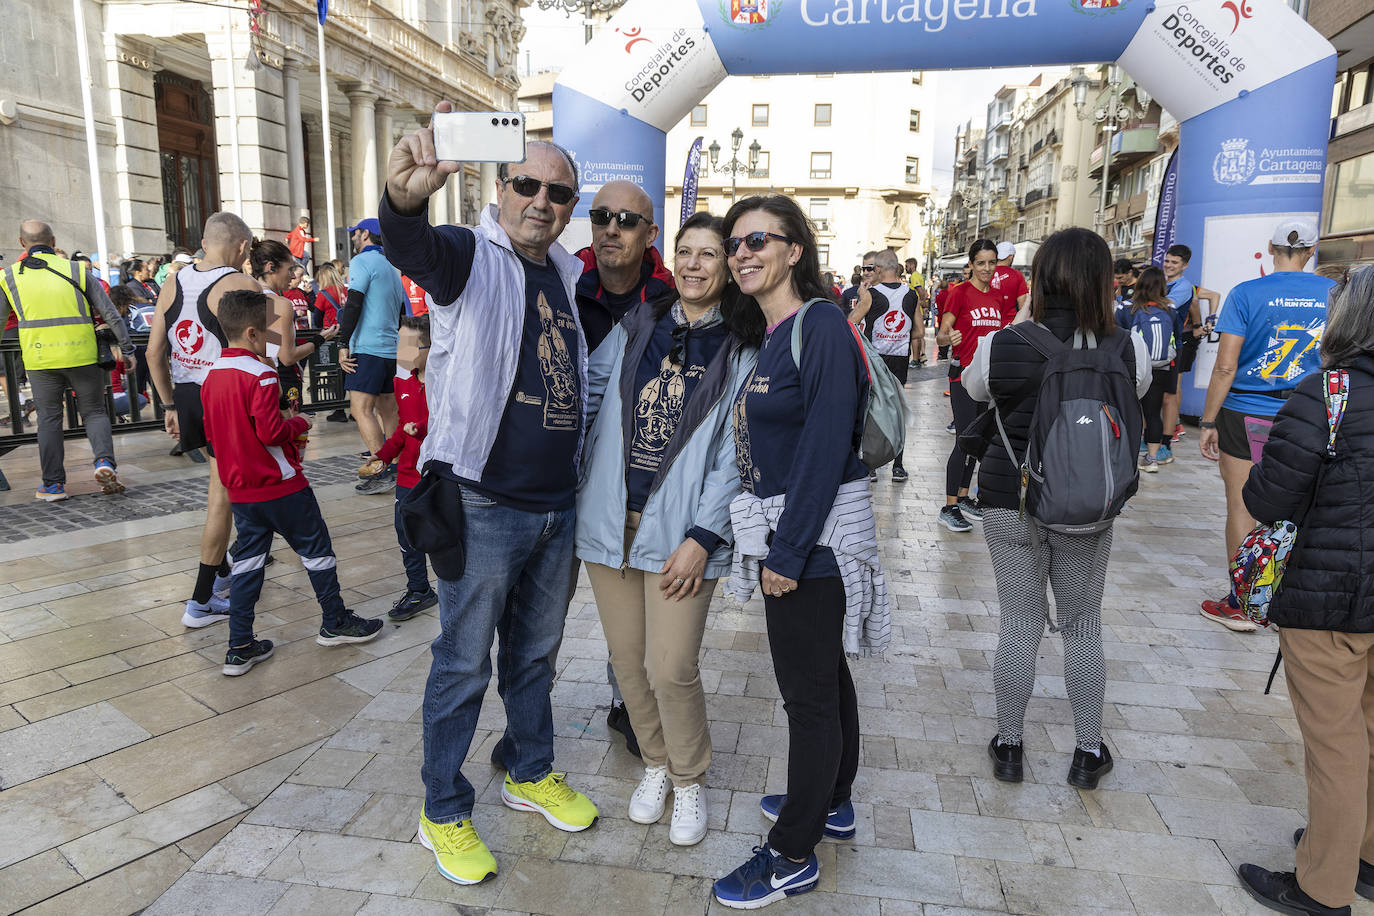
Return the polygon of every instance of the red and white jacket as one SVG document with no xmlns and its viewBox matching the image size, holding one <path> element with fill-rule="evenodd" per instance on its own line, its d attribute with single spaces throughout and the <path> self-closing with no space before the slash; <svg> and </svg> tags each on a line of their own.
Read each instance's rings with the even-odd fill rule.
<svg viewBox="0 0 1374 916">
<path fill-rule="evenodd" d="M 263 502 L 287 496 L 309 487 L 301 466 L 297 439 L 308 431 L 307 421 L 303 417 L 283 418 L 279 408 L 278 372 L 244 348 L 226 347 L 207 374 L 201 390 L 205 429 L 217 462 L 219 476 L 226 487 L 231 502 Z"/>
<path fill-rule="evenodd" d="M 421 481 L 417 465 L 421 445 L 427 432 L 428 414 L 425 387 L 418 376 L 399 366 L 393 383 L 398 412 L 398 422 L 396 430 L 378 451 L 375 456 L 382 461 L 389 462 L 399 457 L 397 472 L 397 486 L 412 488 Z M 417 425 L 417 435 L 411 436 L 404 432 L 404 427 L 412 421 Z"/>
</svg>

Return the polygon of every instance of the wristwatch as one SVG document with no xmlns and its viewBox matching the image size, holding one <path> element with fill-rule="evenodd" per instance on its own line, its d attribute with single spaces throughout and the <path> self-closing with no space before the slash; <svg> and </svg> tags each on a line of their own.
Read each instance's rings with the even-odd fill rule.
<svg viewBox="0 0 1374 916">
<path fill-rule="evenodd" d="M 1199 420 L 1199 429 L 1208 430 L 1216 429 L 1217 425 L 1215 421 L 1205 421 Z"/>
</svg>

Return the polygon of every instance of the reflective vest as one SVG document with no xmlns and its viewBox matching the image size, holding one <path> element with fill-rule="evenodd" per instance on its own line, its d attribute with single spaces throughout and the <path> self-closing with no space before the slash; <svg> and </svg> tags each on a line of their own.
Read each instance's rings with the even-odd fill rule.
<svg viewBox="0 0 1374 916">
<path fill-rule="evenodd" d="M 25 267 L 22 260 L 0 272 L 0 286 L 17 318 L 17 328 L 25 365 L 32 369 L 62 369 L 94 364 L 97 360 L 97 349 L 90 304 L 85 296 L 86 272 L 83 262 L 70 261 L 50 252 L 28 255 L 43 260 L 51 269 Z M 76 285 L 64 278 L 69 275 Z"/>
</svg>

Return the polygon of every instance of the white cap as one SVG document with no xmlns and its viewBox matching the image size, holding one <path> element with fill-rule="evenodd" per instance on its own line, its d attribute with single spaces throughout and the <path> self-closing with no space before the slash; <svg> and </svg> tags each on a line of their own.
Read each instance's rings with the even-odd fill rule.
<svg viewBox="0 0 1374 916">
<path fill-rule="evenodd" d="M 1274 231 L 1271 241 L 1273 245 L 1300 248 L 1314 247 L 1318 239 L 1318 233 L 1316 225 L 1309 220 L 1298 218 L 1289 218 L 1280 222 Z"/>
<path fill-rule="evenodd" d="M 178 263 L 189 264 L 193 263 L 193 259 L 189 254 L 183 253 L 178 253 L 174 256 L 173 261 Z"/>
<path fill-rule="evenodd" d="M 1015 248 L 1014 244 L 1006 241 L 998 242 L 997 249 L 997 257 L 999 261 L 1004 259 L 1015 256 Z"/>
</svg>

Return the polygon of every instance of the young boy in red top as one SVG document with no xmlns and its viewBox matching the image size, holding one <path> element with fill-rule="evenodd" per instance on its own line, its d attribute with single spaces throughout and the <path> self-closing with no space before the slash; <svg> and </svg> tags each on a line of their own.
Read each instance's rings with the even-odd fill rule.
<svg viewBox="0 0 1374 916">
<path fill-rule="evenodd" d="M 438 603 L 437 595 L 430 585 L 425 555 L 411 546 L 402 526 L 401 505 L 420 478 L 416 465 L 422 442 L 426 435 L 428 419 L 424 374 L 430 343 L 429 319 L 427 315 L 402 317 L 400 324 L 394 389 L 398 410 L 398 427 L 378 451 L 374 460 L 379 470 L 391 461 L 399 459 L 395 492 L 395 529 L 407 577 L 407 590 L 388 612 L 390 620 L 403 621 Z"/>
<path fill-rule="evenodd" d="M 207 376 L 201 392 L 206 432 L 218 461 L 218 473 L 228 492 L 240 544 L 232 565 L 229 647 L 222 673 L 239 676 L 274 652 L 271 640 L 257 640 L 253 632 L 254 609 L 262 588 L 267 553 L 274 533 L 280 534 L 301 558 L 325 617 L 315 642 L 324 647 L 370 641 L 378 635 L 383 625 L 380 619 L 365 620 L 347 610 L 342 602 L 330 537 L 317 502 L 300 466 L 299 443 L 313 424 L 307 416 L 284 418 L 279 408 L 278 374 L 264 359 L 267 346 L 268 300 L 260 291 L 234 290 L 221 297 L 217 318 L 228 343 Z"/>
</svg>

